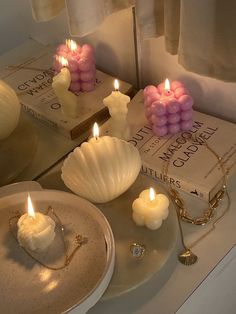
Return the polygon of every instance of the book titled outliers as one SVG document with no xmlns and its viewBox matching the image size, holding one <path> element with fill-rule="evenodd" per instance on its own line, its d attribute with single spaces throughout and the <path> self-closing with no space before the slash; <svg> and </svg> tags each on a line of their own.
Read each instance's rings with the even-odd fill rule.
<svg viewBox="0 0 236 314">
<path fill-rule="evenodd" d="M 205 141 L 213 149 L 218 156 L 222 158 L 222 163 L 225 170 L 232 174 L 235 169 L 236 157 L 236 125 L 227 121 L 222 120 L 209 115 L 194 111 L 193 119 L 194 120 L 192 129 L 175 135 L 170 135 L 163 137 L 158 137 L 153 134 L 151 128 L 148 124 L 144 114 L 143 97 L 141 90 L 130 102 L 128 119 L 132 131 L 132 135 L 129 142 L 138 148 L 142 159 L 142 172 L 152 177 L 157 180 L 161 180 L 169 183 L 174 187 L 201 198 L 208 201 L 212 199 L 222 186 L 223 180 L 223 173 L 216 155 L 206 148 Z M 163 173 L 163 165 L 169 162 L 169 167 L 167 175 Z M 193 135 L 194 139 L 189 141 L 190 135 Z"/>
<path fill-rule="evenodd" d="M 0 72 L 0 78 L 10 85 L 16 92 L 25 111 L 46 125 L 69 138 L 73 139 L 90 127 L 94 121 L 101 121 L 108 117 L 108 110 L 103 104 L 102 100 L 111 93 L 113 87 L 114 77 L 113 77 L 96 69 L 96 86 L 94 90 L 90 92 L 82 92 L 78 93 L 78 99 L 80 110 L 79 116 L 75 119 L 66 117 L 61 110 L 61 106 L 52 88 L 52 78 L 54 74 L 52 67 L 53 57 L 55 51 L 55 47 L 46 47 L 42 46 L 42 49 L 35 55 L 25 58 L 15 66 L 13 59 L 11 65 Z M 131 92 L 132 86 L 126 82 L 120 81 L 120 89 L 123 93 L 127 94 Z"/>
</svg>

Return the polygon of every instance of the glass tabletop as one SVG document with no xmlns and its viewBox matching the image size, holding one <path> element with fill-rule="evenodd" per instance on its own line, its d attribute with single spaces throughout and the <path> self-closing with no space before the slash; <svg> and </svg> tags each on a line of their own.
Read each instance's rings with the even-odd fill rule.
<svg viewBox="0 0 236 314">
<path fill-rule="evenodd" d="M 0 182 L 0 186 L 14 182 L 29 180 L 34 180 L 38 178 L 87 138 L 91 133 L 91 127 L 96 118 L 92 116 L 90 124 L 83 127 L 76 138 L 72 140 L 44 124 L 30 115 L 23 110 L 21 110 L 20 122 L 14 132 L 7 138 L 0 142 L 0 167 L 2 175 Z M 0 69 L 5 70 L 7 66 L 17 64 L 28 58 L 37 54 L 42 45 L 33 40 L 29 40 L 1 56 L 0 61 Z M 102 103 L 102 99 L 110 94 L 113 88 L 111 84 L 114 78 L 99 71 L 105 78 L 102 84 L 99 85 L 95 88 L 94 95 L 95 100 Z M 128 93 L 133 89 L 130 84 L 121 81 L 121 86 L 120 90 L 124 93 Z M 83 101 L 86 101 L 86 96 L 91 103 L 91 96 L 89 92 L 87 95 L 81 95 Z M 104 122 L 108 117 L 108 112 L 101 117 L 101 122 Z"/>
</svg>

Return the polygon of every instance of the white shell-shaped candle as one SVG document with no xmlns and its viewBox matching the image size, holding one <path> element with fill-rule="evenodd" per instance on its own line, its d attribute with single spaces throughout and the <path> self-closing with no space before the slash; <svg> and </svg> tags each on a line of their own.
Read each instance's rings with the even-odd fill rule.
<svg viewBox="0 0 236 314">
<path fill-rule="evenodd" d="M 131 144 L 117 138 L 107 136 L 99 137 L 95 136 L 74 150 L 65 161 L 62 168 L 62 178 L 66 186 L 75 193 L 95 203 L 104 203 L 116 198 L 128 189 L 133 184 L 139 173 L 141 166 L 141 159 L 138 150 Z"/>
<path fill-rule="evenodd" d="M 0 79 L 0 140 L 1 140 L 8 137 L 13 131 L 16 127 L 18 123 L 19 119 L 21 106 L 16 94 L 14 90 L 8 85 L 2 81 Z"/>
<path fill-rule="evenodd" d="M 153 188 L 142 191 L 137 199 L 132 203 L 133 214 L 132 216 L 135 223 L 140 226 L 145 226 L 150 229 L 155 230 L 161 227 L 162 223 L 167 217 L 169 213 L 168 206 L 169 208 L 169 201 L 166 195 L 162 194 L 156 194 Z"/>
</svg>

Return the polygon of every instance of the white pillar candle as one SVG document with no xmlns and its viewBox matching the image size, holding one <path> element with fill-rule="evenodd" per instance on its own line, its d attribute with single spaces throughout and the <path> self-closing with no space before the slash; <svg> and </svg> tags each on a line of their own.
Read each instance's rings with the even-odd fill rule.
<svg viewBox="0 0 236 314">
<path fill-rule="evenodd" d="M 119 84 L 118 80 L 115 80 L 114 84 L 115 90 L 107 97 L 103 99 L 103 101 L 104 105 L 108 107 L 111 117 L 112 131 L 112 135 L 119 138 L 127 140 L 130 136 L 130 130 L 127 121 L 127 116 L 128 110 L 127 106 L 130 101 L 130 97 L 124 94 L 119 91 Z"/>
<path fill-rule="evenodd" d="M 44 250 L 51 244 L 54 239 L 55 235 L 55 223 L 53 219 L 46 215 L 42 214 L 38 212 L 35 213 L 33 207 L 30 196 L 28 196 L 28 212 L 20 217 L 17 223 L 18 230 L 17 234 L 17 238 L 20 245 L 29 250 L 33 251 L 37 251 L 39 252 Z"/>
<path fill-rule="evenodd" d="M 78 97 L 70 91 L 68 90 L 71 82 L 71 75 L 69 69 L 65 66 L 69 65 L 66 59 L 62 57 L 59 57 L 59 59 L 63 66 L 64 66 L 58 74 L 53 77 L 52 87 L 57 97 L 59 102 L 61 105 L 62 110 L 65 115 L 72 118 L 76 118 L 78 115 Z"/>
<path fill-rule="evenodd" d="M 166 219 L 168 215 L 169 211 L 168 209 L 169 205 L 169 201 L 166 195 L 162 194 L 156 194 L 153 188 L 147 189 L 141 192 L 138 198 L 132 203 L 133 214 L 132 216 L 135 223 L 140 226 L 145 226 L 150 229 L 154 230 L 159 228 L 162 224 L 162 221 Z"/>
</svg>

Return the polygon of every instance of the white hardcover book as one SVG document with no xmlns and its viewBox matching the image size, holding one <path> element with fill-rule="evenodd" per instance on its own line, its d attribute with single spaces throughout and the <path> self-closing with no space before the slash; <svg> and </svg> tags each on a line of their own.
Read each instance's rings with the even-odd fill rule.
<svg viewBox="0 0 236 314">
<path fill-rule="evenodd" d="M 108 117 L 108 110 L 103 104 L 102 100 L 112 92 L 113 88 L 114 77 L 111 76 L 98 70 L 96 72 L 96 88 L 91 92 L 82 92 L 78 94 L 80 111 L 79 117 L 75 119 L 67 117 L 62 113 L 60 104 L 51 86 L 53 73 L 52 67 L 53 55 L 55 52 L 55 47 L 43 47 L 34 55 L 23 58 L 21 62 L 14 64 L 14 59 L 10 65 L 2 70 L 0 74 L 1 79 L 7 83 L 16 91 L 24 110 L 43 123 L 72 139 L 76 138 L 81 132 L 87 129 L 96 121 L 101 121 Z M 120 91 L 128 95 L 132 90 L 132 86 L 128 83 L 120 81 Z"/>
<path fill-rule="evenodd" d="M 221 157 L 224 168 L 232 173 L 236 162 L 236 125 L 232 123 L 198 112 L 194 111 L 194 122 L 192 130 L 183 132 L 176 135 L 170 135 L 163 137 L 158 137 L 154 135 L 145 117 L 144 110 L 142 90 L 141 89 L 132 100 L 128 108 L 128 120 L 131 130 L 132 135 L 129 142 L 138 148 L 141 155 L 142 163 L 142 172 L 152 177 L 157 180 L 167 181 L 174 187 L 208 201 L 212 199 L 222 186 L 223 180 L 223 174 L 216 156 L 205 147 L 204 140 Z M 163 165 L 169 162 L 169 166 L 168 175 L 163 175 Z M 196 140 L 190 142 L 187 138 L 190 134 L 196 136 Z M 108 122 L 104 128 L 111 129 Z"/>
</svg>

